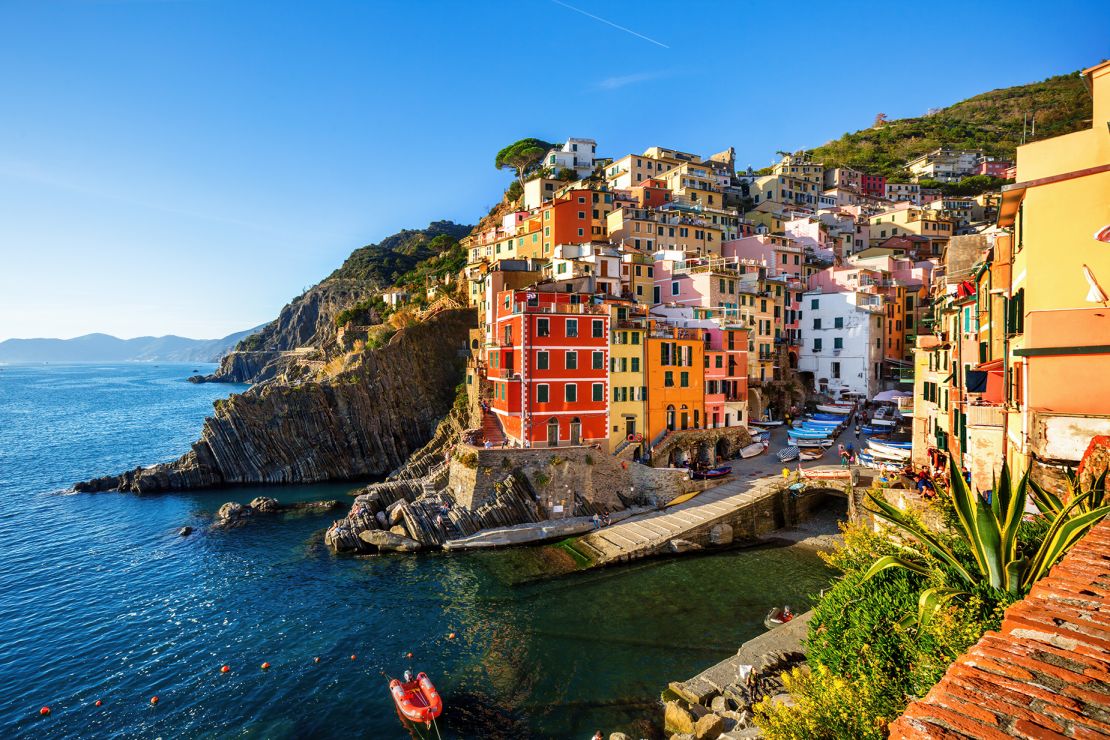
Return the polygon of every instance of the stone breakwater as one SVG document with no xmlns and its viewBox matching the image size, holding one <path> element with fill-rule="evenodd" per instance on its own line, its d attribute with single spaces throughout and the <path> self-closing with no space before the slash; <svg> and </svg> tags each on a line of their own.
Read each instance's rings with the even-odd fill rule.
<svg viewBox="0 0 1110 740">
<path fill-rule="evenodd" d="M 216 403 L 215 414 L 206 420 L 200 439 L 178 460 L 77 484 L 74 490 L 88 492 L 115 490 L 143 493 L 201 488 L 234 484 L 283 484 L 362 479 L 382 475 L 396 469 L 433 437 L 440 421 L 453 407 L 456 386 L 462 380 L 466 341 L 476 318 L 472 310 L 451 310 L 402 331 L 386 346 L 361 353 L 344 369 L 324 379 L 288 385 L 270 381 Z"/>
</svg>

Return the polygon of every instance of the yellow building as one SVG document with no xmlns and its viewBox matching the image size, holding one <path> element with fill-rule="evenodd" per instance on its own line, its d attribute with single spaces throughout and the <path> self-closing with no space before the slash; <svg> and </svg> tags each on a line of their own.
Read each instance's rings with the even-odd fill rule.
<svg viewBox="0 0 1110 740">
<path fill-rule="evenodd" d="M 628 308 L 614 306 L 614 315 L 611 321 L 611 336 L 609 385 L 611 392 L 609 417 L 610 423 L 609 450 L 614 451 L 620 445 L 631 438 L 632 443 L 636 444 L 637 435 L 647 435 L 647 391 L 645 355 L 646 339 L 646 319 L 632 315 Z"/>
<path fill-rule="evenodd" d="M 901 206 L 869 217 L 869 244 L 875 246 L 893 236 L 917 235 L 944 242 L 954 235 L 955 225 L 951 220 L 928 208 L 910 207 Z"/>
<path fill-rule="evenodd" d="M 1004 187 L 997 225 L 1012 231 L 1012 267 L 1006 284 L 993 286 L 1008 297 L 1006 314 L 1007 362 L 1004 379 L 1009 412 L 1005 438 L 1010 462 L 1021 470 L 1030 461 L 1050 464 L 1077 461 L 1092 436 L 1110 434 L 1110 310 L 1110 178 L 1110 62 L 1105 62 L 1082 72 L 1093 96 L 1093 124 L 1089 129 L 1024 145 L 1017 149 L 1017 183 Z"/>
</svg>

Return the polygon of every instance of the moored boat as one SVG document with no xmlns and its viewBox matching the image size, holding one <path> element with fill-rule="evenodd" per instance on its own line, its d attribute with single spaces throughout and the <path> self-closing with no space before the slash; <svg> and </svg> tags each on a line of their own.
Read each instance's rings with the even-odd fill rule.
<svg viewBox="0 0 1110 740">
<path fill-rule="evenodd" d="M 811 461 L 819 459 L 824 455 L 826 447 L 806 447 L 804 448 L 799 448 L 799 458 L 804 461 Z"/>
<path fill-rule="evenodd" d="M 443 707 L 442 699 L 431 681 L 425 673 L 421 672 L 412 681 L 404 681 L 394 678 L 388 684 L 397 709 L 405 719 L 417 723 L 421 723 L 429 727 L 435 719 L 441 714 Z"/>
<path fill-rule="evenodd" d="M 798 446 L 789 446 L 780 450 L 776 453 L 776 457 L 782 462 L 788 462 L 798 458 L 800 453 Z"/>
<path fill-rule="evenodd" d="M 769 611 L 764 620 L 764 625 L 767 629 L 771 629 L 777 626 L 785 623 L 791 621 L 794 617 L 793 613 L 789 610 L 789 607 L 776 607 Z"/>
<path fill-rule="evenodd" d="M 800 447 L 815 447 L 828 448 L 833 444 L 833 440 L 828 438 L 818 439 L 803 439 L 799 438 L 797 439 L 791 440 L 794 445 Z"/>
<path fill-rule="evenodd" d="M 903 461 L 909 459 L 912 450 L 888 445 L 870 438 L 868 445 L 871 451 L 872 457 L 881 457 L 893 460 L 899 460 Z"/>
<path fill-rule="evenodd" d="M 818 404 L 816 407 L 818 411 L 831 414 L 844 415 L 850 415 L 853 411 L 855 407 L 852 405 L 830 404 Z"/>
<path fill-rule="evenodd" d="M 725 477 L 731 473 L 731 466 L 720 466 L 711 469 L 698 471 L 698 470 L 691 471 L 691 477 L 694 479 L 713 479 Z"/>
<path fill-rule="evenodd" d="M 769 448 L 769 441 L 761 441 L 744 447 L 739 452 L 741 458 L 749 458 L 761 454 Z"/>
<path fill-rule="evenodd" d="M 826 430 L 826 431 L 810 429 L 792 429 L 788 431 L 788 437 L 792 438 L 815 439 L 825 439 L 830 436 L 830 432 Z"/>
</svg>

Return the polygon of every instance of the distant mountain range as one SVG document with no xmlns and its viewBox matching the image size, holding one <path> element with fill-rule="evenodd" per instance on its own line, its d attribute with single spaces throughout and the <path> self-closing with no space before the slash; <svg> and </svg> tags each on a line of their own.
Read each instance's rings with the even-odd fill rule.
<svg viewBox="0 0 1110 740">
<path fill-rule="evenodd" d="M 0 343 L 0 362 L 151 362 L 214 363 L 241 340 L 263 328 L 259 326 L 218 339 L 202 340 L 170 335 L 159 337 L 150 336 L 122 339 L 106 334 L 95 333 L 69 339 L 42 338 L 24 339 L 10 339 Z"/>
</svg>

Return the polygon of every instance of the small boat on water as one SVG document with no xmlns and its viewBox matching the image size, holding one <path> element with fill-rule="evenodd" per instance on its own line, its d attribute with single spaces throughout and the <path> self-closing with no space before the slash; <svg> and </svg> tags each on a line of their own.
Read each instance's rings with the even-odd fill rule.
<svg viewBox="0 0 1110 740">
<path fill-rule="evenodd" d="M 691 470 L 691 477 L 694 479 L 715 479 L 724 477 L 730 474 L 732 470 L 730 466 L 720 466 L 706 470 Z"/>
<path fill-rule="evenodd" d="M 796 459 L 799 457 L 800 451 L 797 446 L 788 446 L 778 451 L 776 454 L 777 459 L 781 462 L 788 462 Z"/>
<path fill-rule="evenodd" d="M 421 723 L 430 728 L 434 720 L 441 714 L 443 707 L 442 699 L 431 681 L 425 673 L 421 672 L 412 681 L 404 681 L 394 678 L 389 683 L 389 687 L 398 711 L 406 719 L 415 723 Z"/>
<path fill-rule="evenodd" d="M 761 454 L 767 450 L 769 446 L 769 442 L 765 440 L 762 440 L 746 446 L 739 451 L 740 458 L 750 458 Z"/>
<path fill-rule="evenodd" d="M 664 508 L 674 506 L 688 501 L 696 496 L 701 491 L 694 491 L 677 496 L 665 504 Z"/>
<path fill-rule="evenodd" d="M 831 414 L 844 415 L 842 416 L 850 415 L 855 409 L 854 405 L 836 404 L 818 404 L 816 407 L 818 411 Z"/>
<path fill-rule="evenodd" d="M 788 607 L 775 607 L 769 611 L 764 620 L 764 626 L 768 629 L 772 629 L 777 626 L 784 624 L 792 620 L 795 617 Z"/>
</svg>

